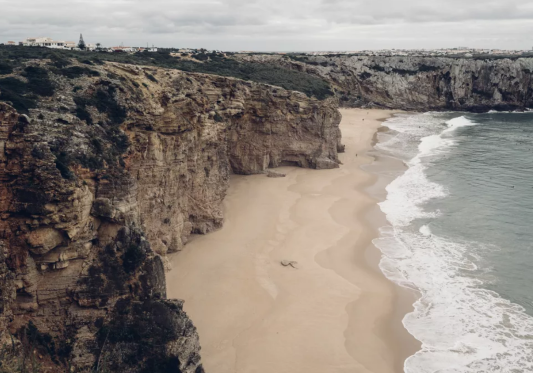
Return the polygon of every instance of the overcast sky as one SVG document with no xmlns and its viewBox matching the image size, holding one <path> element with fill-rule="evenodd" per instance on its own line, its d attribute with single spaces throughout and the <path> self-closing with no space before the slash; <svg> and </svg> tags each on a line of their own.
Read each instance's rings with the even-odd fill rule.
<svg viewBox="0 0 533 373">
<path fill-rule="evenodd" d="M 229 50 L 286 51 L 331 50 L 350 50 L 392 48 L 434 48 L 464 46 L 489 48 L 528 49 L 533 48 L 533 1 L 521 0 L 484 1 L 480 0 L 220 0 L 70 0 L 0 0 L 0 43 L 10 40 L 19 41 L 27 37 L 47 36 L 60 40 L 77 40 L 82 32 L 86 42 L 99 42 L 106 46 L 120 45 L 141 46 L 147 43 L 163 47 L 186 47 Z"/>
</svg>

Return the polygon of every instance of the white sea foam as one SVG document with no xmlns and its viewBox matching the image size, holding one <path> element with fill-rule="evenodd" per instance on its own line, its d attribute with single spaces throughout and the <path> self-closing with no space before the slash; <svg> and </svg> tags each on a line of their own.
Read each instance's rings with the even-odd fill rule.
<svg viewBox="0 0 533 373">
<path fill-rule="evenodd" d="M 444 133 L 442 134 L 451 132 L 461 127 L 464 127 L 476 125 L 476 123 L 463 116 L 460 117 L 452 119 L 447 122 L 446 123 L 448 127 L 448 128 L 441 133 Z"/>
<path fill-rule="evenodd" d="M 420 227 L 419 231 L 422 235 L 426 237 L 430 237 L 431 235 L 431 231 L 429 227 L 430 226 L 424 225 L 421 227 Z"/>
<path fill-rule="evenodd" d="M 396 133 L 392 138 L 378 145 L 378 149 L 403 159 L 409 167 L 405 173 L 396 179 L 387 187 L 388 197 L 380 205 L 391 225 L 380 229 L 380 237 L 373 241 L 383 254 L 380 267 L 387 277 L 403 286 L 418 289 L 423 296 L 415 304 L 415 310 L 404 318 L 404 324 L 409 332 L 422 342 L 422 349 L 405 362 L 406 373 L 448 372 L 483 373 L 493 372 L 506 373 L 533 372 L 533 318 L 527 315 L 521 307 L 502 298 L 496 293 L 480 288 L 481 283 L 474 275 L 476 253 L 490 249 L 475 242 L 462 242 L 433 234 L 426 221 L 439 217 L 439 211 L 428 211 L 424 205 L 433 198 L 446 198 L 447 192 L 444 187 L 429 180 L 425 174 L 432 161 L 446 154 L 455 144 L 454 137 L 456 129 L 476 124 L 463 116 L 446 121 L 443 114 L 427 113 L 422 115 L 397 117 L 384 123 Z"/>
<path fill-rule="evenodd" d="M 486 113 L 493 114 L 503 114 L 501 113 L 510 114 L 520 114 L 529 113 L 533 112 L 533 110 L 530 108 L 526 108 L 525 110 L 521 111 L 515 110 L 517 111 L 503 111 L 491 110 Z"/>
</svg>

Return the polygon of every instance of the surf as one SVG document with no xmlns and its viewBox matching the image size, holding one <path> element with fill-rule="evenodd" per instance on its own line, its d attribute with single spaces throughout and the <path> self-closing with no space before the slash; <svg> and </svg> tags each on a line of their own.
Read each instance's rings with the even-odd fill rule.
<svg viewBox="0 0 533 373">
<path fill-rule="evenodd" d="M 417 339 L 422 342 L 422 349 L 406 360 L 404 368 L 407 373 L 446 372 L 533 372 L 533 318 L 524 312 L 522 307 L 483 287 L 483 280 L 478 277 L 478 258 L 493 247 L 475 241 L 463 240 L 450 236 L 446 236 L 446 232 L 433 232 L 432 225 L 441 217 L 441 212 L 428 207 L 429 202 L 439 199 L 445 202 L 450 193 L 446 186 L 430 180 L 428 173 L 434 163 L 444 161 L 457 144 L 456 136 L 460 131 L 479 124 L 466 116 L 447 118 L 451 114 L 433 113 L 414 115 L 401 115 L 384 123 L 390 130 L 388 137 L 376 145 L 376 149 L 388 155 L 402 159 L 408 168 L 405 173 L 394 180 L 387 187 L 387 199 L 379 204 L 390 225 L 380 229 L 380 237 L 372 241 L 382 252 L 380 268 L 387 277 L 402 286 L 418 290 L 422 296 L 414 305 L 414 311 L 404 317 L 403 325 Z"/>
</svg>

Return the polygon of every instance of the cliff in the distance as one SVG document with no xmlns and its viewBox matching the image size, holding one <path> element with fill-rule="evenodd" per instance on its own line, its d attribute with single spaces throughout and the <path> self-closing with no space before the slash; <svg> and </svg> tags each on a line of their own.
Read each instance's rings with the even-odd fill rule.
<svg viewBox="0 0 533 373">
<path fill-rule="evenodd" d="M 349 107 L 374 106 L 397 109 L 423 111 L 434 110 L 459 110 L 484 112 L 492 109 L 499 110 L 524 110 L 533 107 L 533 58 L 501 59 L 486 59 L 431 57 L 381 57 L 359 56 L 295 56 L 291 57 L 275 55 L 238 55 L 238 59 L 256 63 L 273 64 L 321 77 L 329 82 L 340 100 L 340 105 Z"/>
<path fill-rule="evenodd" d="M 182 309 L 182 301 L 166 300 L 164 275 L 167 253 L 180 250 L 191 233 L 206 233 L 221 226 L 223 220 L 221 204 L 227 190 L 230 173 L 251 174 L 264 172 L 267 168 L 285 164 L 316 168 L 338 167 L 337 152 L 340 148 L 339 115 L 335 99 L 320 101 L 276 87 L 221 77 L 110 63 L 98 66 L 41 60 L 28 62 L 0 75 L 0 117 L 0 359 L 3 368 L 38 367 L 42 371 L 81 371 L 148 372 L 202 372 L 198 336 L 192 323 Z"/>
</svg>

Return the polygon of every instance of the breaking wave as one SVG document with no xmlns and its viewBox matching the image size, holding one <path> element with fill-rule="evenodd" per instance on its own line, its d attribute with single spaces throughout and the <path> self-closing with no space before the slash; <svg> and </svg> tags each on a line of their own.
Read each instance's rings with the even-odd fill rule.
<svg viewBox="0 0 533 373">
<path fill-rule="evenodd" d="M 402 115 L 391 119 L 383 124 L 390 128 L 393 135 L 385 141 L 378 143 L 375 149 L 403 160 L 408 166 L 407 171 L 387 186 L 388 197 L 380 206 L 390 224 L 380 229 L 380 237 L 373 241 L 383 254 L 380 266 L 386 276 L 402 286 L 418 290 L 422 296 L 414 305 L 414 311 L 406 316 L 403 321 L 405 327 L 415 338 L 422 342 L 422 349 L 405 361 L 405 373 L 449 372 L 490 373 L 533 372 L 533 318 L 525 313 L 522 307 L 502 298 L 496 293 L 482 288 L 483 282 L 476 276 L 478 253 L 496 249 L 483 244 L 433 234 L 431 229 L 432 221 L 439 219 L 440 211 L 427 209 L 427 202 L 436 198 L 445 199 L 448 194 L 446 187 L 428 179 L 427 172 L 433 162 L 442 161 L 456 144 L 455 135 L 460 128 L 477 124 L 464 116 L 445 121 L 442 114 L 426 113 L 418 115 Z"/>
</svg>

